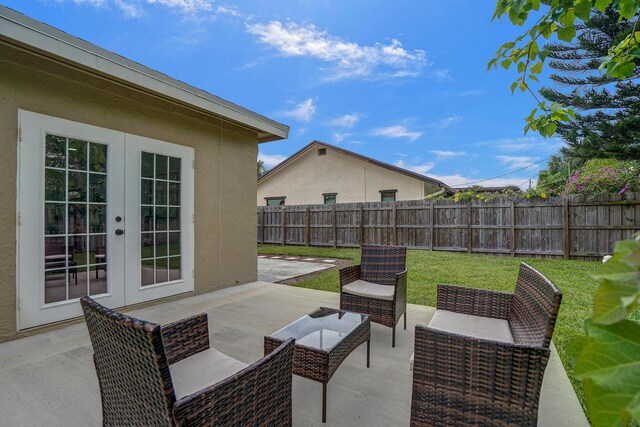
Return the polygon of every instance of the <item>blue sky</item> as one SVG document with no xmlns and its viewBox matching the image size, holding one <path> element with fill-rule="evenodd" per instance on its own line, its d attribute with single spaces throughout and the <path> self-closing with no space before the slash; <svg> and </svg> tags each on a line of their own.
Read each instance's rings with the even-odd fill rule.
<svg viewBox="0 0 640 427">
<path fill-rule="evenodd" d="M 535 105 L 529 94 L 517 93 L 512 96 L 509 87 L 516 74 L 502 69 L 486 72 L 486 64 L 501 43 L 518 36 L 521 30 L 507 23 L 491 22 L 494 1 L 467 0 L 427 1 L 338 0 L 242 1 L 230 3 L 213 0 L 0 0 L 4 5 L 178 79 L 291 126 L 290 139 L 260 145 L 260 157 L 269 168 L 315 139 L 440 179 L 453 187 L 479 181 L 484 185 L 524 184 L 534 177 L 549 157 L 562 145 L 557 139 L 545 140 L 535 134 L 523 135 L 523 119 Z M 537 163 L 532 166 L 497 179 L 486 180 Z"/>
</svg>

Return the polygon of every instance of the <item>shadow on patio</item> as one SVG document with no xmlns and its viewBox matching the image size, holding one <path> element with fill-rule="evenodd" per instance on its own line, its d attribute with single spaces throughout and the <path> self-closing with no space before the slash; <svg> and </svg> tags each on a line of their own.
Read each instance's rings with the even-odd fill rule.
<svg viewBox="0 0 640 427">
<path fill-rule="evenodd" d="M 87 331 L 83 322 L 65 328 L 6 343 L 0 344 L 0 382 L 3 386 L 3 397 L 0 401 L 0 411 L 4 425 L 95 426 L 101 425 L 100 395 Z M 263 352 L 263 336 L 273 332 L 319 306 L 339 307 L 339 294 L 260 282 L 224 289 L 224 290 L 128 312 L 139 318 L 164 324 L 200 312 L 208 312 L 212 346 L 241 361 L 250 363 L 260 358 Z M 414 327 L 416 323 L 427 324 L 434 311 L 431 307 L 408 305 L 408 331 L 397 330 L 397 348 L 391 349 L 391 329 L 375 324 L 371 324 L 371 368 L 366 369 L 366 344 L 355 350 L 336 371 L 328 386 L 327 426 L 405 426 L 409 424 L 412 374 L 409 368 L 409 359 L 413 349 Z M 543 383 L 539 413 L 539 426 L 589 426 L 554 347 Z M 321 425 L 321 383 L 293 376 L 293 422 L 295 426 Z"/>
</svg>

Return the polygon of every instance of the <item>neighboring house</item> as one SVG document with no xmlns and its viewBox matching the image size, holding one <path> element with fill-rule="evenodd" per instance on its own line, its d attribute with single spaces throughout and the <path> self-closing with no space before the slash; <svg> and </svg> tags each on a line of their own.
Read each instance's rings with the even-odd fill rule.
<svg viewBox="0 0 640 427">
<path fill-rule="evenodd" d="M 436 193 L 451 193 L 452 189 L 441 181 L 413 172 L 319 141 L 315 140 L 258 178 L 257 204 L 271 206 L 286 205 L 385 201 L 422 199 L 428 195 Z"/>
<path fill-rule="evenodd" d="M 256 189 L 255 166 L 259 143 L 287 138 L 288 127 L 18 13 L 0 5 L 0 183 L 0 341 L 17 338 L 27 329 L 80 316 L 79 297 L 88 293 L 110 307 L 121 307 L 179 294 L 187 296 L 257 280 L 254 193 Z"/>
</svg>

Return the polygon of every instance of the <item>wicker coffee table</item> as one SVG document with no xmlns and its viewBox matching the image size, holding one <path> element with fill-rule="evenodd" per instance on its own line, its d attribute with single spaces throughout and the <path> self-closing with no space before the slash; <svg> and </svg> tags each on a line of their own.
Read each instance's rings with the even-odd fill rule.
<svg viewBox="0 0 640 427">
<path fill-rule="evenodd" d="M 327 384 L 336 370 L 347 356 L 361 344 L 367 342 L 367 367 L 370 367 L 370 321 L 368 315 L 353 313 L 331 308 L 321 307 L 268 336 L 264 336 L 264 349 L 265 355 L 270 353 L 288 338 L 295 338 L 295 343 L 293 373 L 308 379 L 320 382 L 323 386 L 322 407 L 322 421 L 326 423 L 326 406 Z"/>
</svg>

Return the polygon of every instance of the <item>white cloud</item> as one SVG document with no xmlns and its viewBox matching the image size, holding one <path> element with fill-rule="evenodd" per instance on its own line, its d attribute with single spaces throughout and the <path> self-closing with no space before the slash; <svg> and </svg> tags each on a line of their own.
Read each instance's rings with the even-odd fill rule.
<svg viewBox="0 0 640 427">
<path fill-rule="evenodd" d="M 288 158 L 282 155 L 271 155 L 263 153 L 259 153 L 258 156 L 258 160 L 259 160 L 263 161 L 264 165 L 267 170 L 272 168 L 280 163 Z"/>
<path fill-rule="evenodd" d="M 449 158 L 458 156 L 462 156 L 466 154 L 467 153 L 463 151 L 457 152 L 451 151 L 431 150 L 430 152 L 435 154 L 440 158 Z"/>
<path fill-rule="evenodd" d="M 103 7 L 109 5 L 113 5 L 122 11 L 128 17 L 137 18 L 145 15 L 145 5 L 158 5 L 178 10 L 184 13 L 193 15 L 204 12 L 210 12 L 214 10 L 213 7 L 214 0 L 69 0 L 76 4 L 88 4 L 95 7 Z M 232 14 L 233 9 L 222 6 L 218 7 L 218 13 L 223 13 Z"/>
<path fill-rule="evenodd" d="M 454 114 L 439 120 L 432 124 L 432 127 L 434 127 L 438 129 L 445 129 L 456 123 L 460 122 L 463 118 Z"/>
<path fill-rule="evenodd" d="M 143 9 L 139 5 L 129 2 L 122 0 L 114 0 L 114 4 L 125 13 L 126 16 L 132 18 L 137 18 L 143 16 L 145 13 Z"/>
<path fill-rule="evenodd" d="M 480 96 L 484 94 L 484 91 L 479 89 L 473 89 L 471 90 L 463 91 L 459 93 L 458 94 L 459 97 L 476 96 Z"/>
<path fill-rule="evenodd" d="M 76 4 L 89 4 L 93 6 L 98 7 L 103 6 L 106 2 L 106 0 L 71 0 Z"/>
<path fill-rule="evenodd" d="M 413 142 L 421 136 L 423 135 L 423 131 L 412 131 L 408 130 L 405 126 L 401 125 L 392 126 L 377 128 L 372 131 L 372 135 L 379 136 L 383 136 L 391 138 L 406 138 Z"/>
<path fill-rule="evenodd" d="M 432 162 L 425 163 L 423 164 L 409 164 L 403 160 L 399 160 L 395 162 L 395 166 L 415 172 L 421 174 L 425 174 L 436 165 Z"/>
<path fill-rule="evenodd" d="M 315 113 L 317 109 L 312 98 L 309 98 L 298 104 L 291 110 L 281 113 L 285 116 L 290 117 L 296 120 L 304 122 L 309 122 Z"/>
<path fill-rule="evenodd" d="M 507 165 L 511 169 L 515 169 L 520 168 L 527 167 L 538 160 L 538 158 L 526 156 L 509 156 L 501 155 L 496 157 L 502 162 L 500 163 Z M 532 165 L 531 168 L 534 168 L 538 165 Z"/>
<path fill-rule="evenodd" d="M 213 7 L 213 0 L 146 0 L 147 3 L 152 4 L 157 4 L 172 8 L 174 8 L 186 13 L 192 13 L 206 11 L 211 11 Z"/>
<path fill-rule="evenodd" d="M 507 152 L 522 151 L 540 151 L 553 153 L 557 151 L 561 148 L 566 145 L 560 138 L 544 139 L 540 137 L 528 136 L 523 137 L 507 138 L 483 141 L 473 144 L 477 146 L 490 146 Z"/>
<path fill-rule="evenodd" d="M 356 113 L 351 114 L 346 114 L 342 116 L 332 119 L 329 123 L 330 125 L 350 129 L 357 124 L 360 119 L 360 115 Z"/>
<path fill-rule="evenodd" d="M 423 50 L 406 50 L 400 41 L 393 39 L 390 44 L 382 44 L 378 43 L 368 46 L 362 46 L 357 43 L 345 41 L 320 30 L 312 24 L 301 25 L 291 22 L 284 24 L 279 21 L 275 20 L 268 23 L 247 23 L 247 31 L 258 37 L 259 41 L 275 49 L 282 55 L 288 57 L 309 57 L 334 65 L 328 80 L 334 80 L 375 75 L 379 77 L 403 77 L 417 75 L 422 67 L 427 65 L 426 54 Z"/>
<path fill-rule="evenodd" d="M 448 69 L 437 69 L 439 70 L 434 70 L 430 73 L 431 77 L 435 79 L 435 80 L 444 81 L 453 81 L 453 79 L 450 75 Z"/>
<path fill-rule="evenodd" d="M 229 15 L 235 17 L 243 17 L 243 16 L 236 7 L 226 6 L 219 6 L 216 8 L 216 12 L 220 14 L 224 14 Z"/>
<path fill-rule="evenodd" d="M 333 141 L 337 143 L 343 142 L 343 141 L 348 138 L 353 134 L 348 132 L 340 133 L 338 132 L 333 134 Z"/>
</svg>

